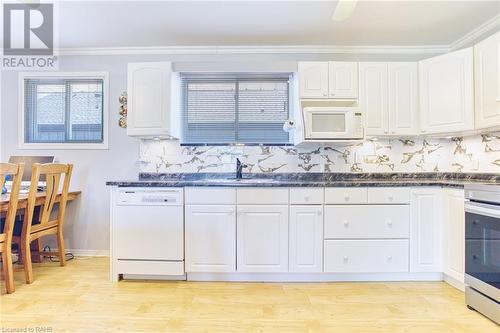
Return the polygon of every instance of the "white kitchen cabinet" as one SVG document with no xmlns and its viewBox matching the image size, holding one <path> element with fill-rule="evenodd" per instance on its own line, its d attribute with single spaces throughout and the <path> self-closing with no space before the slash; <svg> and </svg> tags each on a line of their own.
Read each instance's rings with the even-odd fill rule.
<svg viewBox="0 0 500 333">
<path fill-rule="evenodd" d="M 355 62 L 299 62 L 298 67 L 300 91 L 299 90 L 300 98 L 327 99 L 357 99 L 358 95 L 358 64 Z"/>
<path fill-rule="evenodd" d="M 242 205 L 237 208 L 238 215 L 237 218 L 237 272 L 288 272 L 288 205 Z"/>
<path fill-rule="evenodd" d="M 329 66 L 328 62 L 299 62 L 298 67 L 300 90 L 300 98 L 328 98 L 329 90 Z"/>
<path fill-rule="evenodd" d="M 474 98 L 473 75 L 473 48 L 467 48 L 461 50 L 449 53 L 428 59 L 423 60 L 419 62 L 420 119 L 421 123 L 421 132 L 424 134 L 460 132 L 474 129 Z"/>
<path fill-rule="evenodd" d="M 185 236 L 186 248 L 185 252 L 186 268 L 186 272 L 236 272 L 236 209 L 234 205 L 186 205 L 185 212 Z"/>
<path fill-rule="evenodd" d="M 389 86 L 388 93 L 389 135 L 399 135 L 408 136 L 417 135 L 419 127 L 418 108 L 418 64 L 415 62 L 392 62 L 388 64 L 388 82 Z"/>
<path fill-rule="evenodd" d="M 376 240 L 325 240 L 324 249 L 324 271 L 331 273 L 369 273 L 408 272 L 408 239 L 378 239 Z"/>
<path fill-rule="evenodd" d="M 464 189 L 445 189 L 443 192 L 443 235 L 442 239 L 443 249 L 443 270 L 446 275 L 463 284 L 464 282 L 465 250 L 465 228 Z"/>
<path fill-rule="evenodd" d="M 329 62 L 329 98 L 338 99 L 358 99 L 358 62 Z"/>
<path fill-rule="evenodd" d="M 389 130 L 388 96 L 388 67 L 387 63 L 381 62 L 364 62 L 359 64 L 360 90 L 359 106 L 364 118 L 364 126 L 366 135 L 385 135 L 389 134 Z"/>
<path fill-rule="evenodd" d="M 323 263 L 323 206 L 319 205 L 299 205 L 290 207 L 289 244 L 289 272 L 321 272 Z"/>
<path fill-rule="evenodd" d="M 144 63 L 128 63 L 128 81 L 127 86 L 128 102 L 127 133 L 130 136 L 147 137 L 169 137 L 172 135 L 171 130 L 171 110 L 173 93 L 172 92 L 172 66 L 170 62 L 148 62 Z"/>
<path fill-rule="evenodd" d="M 442 204 L 440 188 L 420 188 L 412 190 L 411 201 L 410 245 L 410 272 L 442 272 L 441 239 Z"/>
<path fill-rule="evenodd" d="M 500 72 L 500 32 L 497 33 L 480 42 L 474 46 L 474 71 L 475 93 L 475 125 L 476 129 L 482 129 L 500 126 L 500 86 L 499 82 Z"/>
</svg>

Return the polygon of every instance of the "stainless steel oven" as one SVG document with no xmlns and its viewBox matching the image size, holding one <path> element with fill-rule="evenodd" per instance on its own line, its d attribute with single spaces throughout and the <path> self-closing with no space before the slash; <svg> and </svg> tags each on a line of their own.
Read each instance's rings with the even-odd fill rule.
<svg viewBox="0 0 500 333">
<path fill-rule="evenodd" d="M 465 187 L 465 195 L 466 199 L 465 208 L 465 267 L 466 301 L 468 306 L 480 312 L 500 325 L 500 185 L 471 185 Z"/>
</svg>

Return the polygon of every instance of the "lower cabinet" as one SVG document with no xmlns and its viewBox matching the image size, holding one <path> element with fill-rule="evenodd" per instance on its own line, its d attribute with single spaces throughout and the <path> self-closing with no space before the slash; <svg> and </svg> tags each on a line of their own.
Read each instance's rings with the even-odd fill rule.
<svg viewBox="0 0 500 333">
<path fill-rule="evenodd" d="M 413 189 L 411 197 L 411 213 L 410 236 L 410 260 L 411 264 L 410 269 L 411 272 L 442 272 L 441 247 L 441 229 L 442 211 L 441 188 L 424 188 L 420 189 Z"/>
<path fill-rule="evenodd" d="M 239 205 L 237 209 L 238 213 L 237 224 L 237 271 L 242 272 L 288 272 L 288 205 Z"/>
<path fill-rule="evenodd" d="M 465 249 L 465 228 L 464 191 L 461 189 L 445 189 L 443 193 L 443 235 L 442 239 L 443 247 L 443 269 L 444 273 L 461 283 L 464 283 Z"/>
<path fill-rule="evenodd" d="M 236 272 L 236 210 L 234 205 L 186 205 L 185 212 L 185 241 L 186 245 L 185 254 L 186 266 L 185 268 L 186 272 Z"/>
<path fill-rule="evenodd" d="M 313 206 L 302 205 L 300 206 L 290 206 L 289 255 L 289 272 L 322 272 L 323 268 L 323 205 Z"/>
<path fill-rule="evenodd" d="M 325 262 L 324 267 L 325 272 L 338 273 L 368 273 L 391 272 L 408 272 L 408 240 L 398 240 L 385 239 L 383 240 L 325 240 L 324 247 Z"/>
</svg>

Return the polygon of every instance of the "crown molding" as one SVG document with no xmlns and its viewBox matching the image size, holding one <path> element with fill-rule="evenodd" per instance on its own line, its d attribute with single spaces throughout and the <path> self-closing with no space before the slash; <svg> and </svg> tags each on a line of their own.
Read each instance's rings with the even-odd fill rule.
<svg viewBox="0 0 500 333">
<path fill-rule="evenodd" d="M 479 26 L 460 38 L 453 42 L 449 46 L 450 50 L 456 50 L 465 47 L 470 46 L 476 42 L 478 38 L 488 33 L 500 30 L 500 14 L 498 14 L 492 18 Z"/>
<path fill-rule="evenodd" d="M 269 46 L 175 46 L 153 47 L 130 47 L 76 48 L 65 48 L 55 50 L 57 55 L 157 55 L 180 54 L 184 55 L 191 54 L 211 55 L 224 54 L 435 54 L 444 53 L 449 51 L 449 46 L 445 45 L 403 46 L 384 45 L 364 46 L 326 45 L 295 45 L 283 46 L 271 45 Z"/>
</svg>

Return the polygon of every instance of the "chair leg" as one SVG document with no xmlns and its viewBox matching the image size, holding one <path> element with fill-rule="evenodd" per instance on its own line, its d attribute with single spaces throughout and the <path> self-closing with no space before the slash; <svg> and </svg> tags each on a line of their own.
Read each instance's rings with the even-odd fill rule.
<svg viewBox="0 0 500 333">
<path fill-rule="evenodd" d="M 31 258 L 30 243 L 29 239 L 22 239 L 21 242 L 21 246 L 23 255 L 24 263 L 24 267 L 26 282 L 27 284 L 31 284 L 33 281 L 33 276 L 32 263 Z"/>
<path fill-rule="evenodd" d="M 42 254 L 43 250 L 42 246 L 41 241 L 40 239 L 36 239 L 31 243 L 31 247 L 32 251 L 36 252 L 36 254 L 33 259 L 35 261 L 33 262 L 42 263 L 43 261 L 43 256 Z"/>
<path fill-rule="evenodd" d="M 59 228 L 57 232 L 57 238 L 58 246 L 59 258 L 60 266 L 65 266 L 66 262 L 65 256 L 65 252 L 64 241 L 63 232 L 61 228 Z"/>
<path fill-rule="evenodd" d="M 13 278 L 12 254 L 8 244 L 7 245 L 5 251 L 2 252 L 2 259 L 4 275 L 6 290 L 7 294 L 12 294 L 15 290 Z"/>
</svg>

